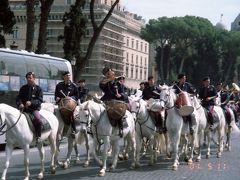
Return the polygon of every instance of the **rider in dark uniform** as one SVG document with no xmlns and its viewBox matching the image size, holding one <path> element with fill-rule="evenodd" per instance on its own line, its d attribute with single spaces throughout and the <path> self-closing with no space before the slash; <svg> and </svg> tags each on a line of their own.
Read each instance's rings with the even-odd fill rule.
<svg viewBox="0 0 240 180">
<path fill-rule="evenodd" d="M 223 85 L 221 90 L 219 90 L 221 102 L 221 106 L 224 112 L 226 119 L 227 124 L 230 125 L 231 121 L 231 114 L 229 112 L 229 108 L 228 104 L 230 99 L 229 89 L 228 85 Z"/>
<path fill-rule="evenodd" d="M 25 77 L 26 77 L 27 81 L 27 84 L 22 86 L 16 99 L 16 103 L 19 108 L 25 112 L 30 113 L 34 116 L 35 120 L 33 124 L 35 128 L 36 134 L 36 141 L 37 143 L 41 143 L 41 127 L 39 110 L 41 109 L 41 104 L 43 101 L 43 95 L 41 87 L 35 84 L 35 76 L 34 72 L 28 72 Z"/>
<path fill-rule="evenodd" d="M 86 101 L 89 90 L 85 85 L 85 79 L 82 79 L 78 81 L 79 87 L 78 86 L 79 95 L 79 99 L 81 103 L 85 102 Z"/>
<path fill-rule="evenodd" d="M 160 99 L 160 95 L 161 91 L 159 87 L 155 85 L 154 77 L 153 76 L 149 76 L 148 78 L 148 82 L 146 83 L 142 93 L 142 99 L 145 100 L 149 100 L 151 98 L 156 99 Z M 152 117 L 154 117 L 156 126 L 158 129 L 159 133 L 163 133 L 166 132 L 165 123 L 165 117 L 161 117 L 161 116 L 160 112 L 157 112 L 149 111 Z"/>
<path fill-rule="evenodd" d="M 175 93 L 178 94 L 182 92 L 180 91 L 184 91 L 190 94 L 194 94 L 196 90 L 193 87 L 190 83 L 186 82 L 186 75 L 182 73 L 180 74 L 178 74 L 178 82 L 175 84 L 174 84 L 173 88 L 175 89 Z M 191 119 L 191 115 L 187 116 L 186 115 L 186 120 L 188 120 L 190 129 L 190 133 L 193 134 L 195 130 L 196 125 L 196 121 L 192 118 Z"/>
<path fill-rule="evenodd" d="M 215 99 L 218 97 L 217 92 L 214 86 L 212 85 L 210 85 L 210 79 L 209 77 L 205 77 L 204 79 L 203 77 L 203 86 L 200 88 L 199 93 L 199 97 L 202 101 L 202 106 L 207 109 L 208 113 L 208 119 L 210 124 L 209 129 L 212 130 L 213 128 L 214 123 L 213 120 L 213 114 L 212 116 L 214 106 L 215 104 Z"/>
<path fill-rule="evenodd" d="M 77 102 L 78 98 L 79 98 L 77 85 L 75 83 L 71 82 L 70 77 L 71 77 L 70 72 L 67 71 L 63 73 L 63 79 L 64 81 L 59 83 L 56 85 L 55 94 L 55 100 L 57 104 L 62 100 L 60 99 L 67 97 L 67 96 L 70 97 Z M 71 122 L 72 130 L 72 136 L 74 139 L 76 132 L 76 127 L 74 118 L 72 112 L 72 114 L 69 120 Z"/>
<path fill-rule="evenodd" d="M 100 88 L 104 93 L 104 94 L 101 99 L 105 103 L 112 100 L 124 101 L 122 102 L 128 103 L 128 96 L 121 87 L 121 85 L 116 78 L 115 75 L 114 71 L 110 68 L 109 67 L 105 67 L 102 71 L 102 72 L 105 77 L 99 82 L 99 86 Z M 121 138 L 123 134 L 123 121 L 121 120 L 118 121 L 119 129 L 119 134 Z"/>
</svg>

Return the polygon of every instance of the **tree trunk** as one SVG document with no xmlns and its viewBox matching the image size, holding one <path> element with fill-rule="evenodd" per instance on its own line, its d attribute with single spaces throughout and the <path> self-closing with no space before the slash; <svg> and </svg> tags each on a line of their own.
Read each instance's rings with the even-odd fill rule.
<svg viewBox="0 0 240 180">
<path fill-rule="evenodd" d="M 47 40 L 47 33 L 48 17 L 51 9 L 52 3 L 53 5 L 54 0 L 40 0 L 41 4 L 40 26 L 39 29 L 38 43 L 36 53 L 41 54 L 43 54 L 47 52 L 47 46 L 46 48 Z"/>
<path fill-rule="evenodd" d="M 90 5 L 90 11 L 91 21 L 93 28 L 93 35 L 90 41 L 88 46 L 86 55 L 82 58 L 81 57 L 77 58 L 76 56 L 76 70 L 74 73 L 74 78 L 75 82 L 78 81 L 87 62 L 91 57 L 95 44 L 104 26 L 112 14 L 113 11 L 115 7 L 119 2 L 119 0 L 115 0 L 115 1 L 111 7 L 109 11 L 99 26 L 98 27 L 95 21 L 94 10 L 94 6 L 95 0 L 91 0 Z"/>
<path fill-rule="evenodd" d="M 30 51 L 28 52 L 33 51 L 33 47 L 34 31 L 35 19 L 34 8 L 34 4 L 35 0 L 27 0 L 27 24 L 26 39 L 25 50 Z"/>
</svg>

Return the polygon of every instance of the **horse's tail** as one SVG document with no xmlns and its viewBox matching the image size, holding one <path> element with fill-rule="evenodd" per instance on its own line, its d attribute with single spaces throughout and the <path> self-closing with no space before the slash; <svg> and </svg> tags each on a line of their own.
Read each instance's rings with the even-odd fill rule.
<svg viewBox="0 0 240 180">
<path fill-rule="evenodd" d="M 231 126 L 233 130 L 234 131 L 238 133 L 240 136 L 240 130 L 237 126 L 235 122 L 236 121 L 231 121 Z"/>
<path fill-rule="evenodd" d="M 83 134 L 80 130 L 77 140 L 77 144 L 81 144 L 85 142 L 85 137 L 84 132 Z"/>
<path fill-rule="evenodd" d="M 154 137 L 156 138 L 155 141 L 157 144 L 157 148 L 159 151 L 160 152 L 165 154 L 167 152 L 166 147 L 166 140 L 164 134 L 158 134 Z"/>
</svg>

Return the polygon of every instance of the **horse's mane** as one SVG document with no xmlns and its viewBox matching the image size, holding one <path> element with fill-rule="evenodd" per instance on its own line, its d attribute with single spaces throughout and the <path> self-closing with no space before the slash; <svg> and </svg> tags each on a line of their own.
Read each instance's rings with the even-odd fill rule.
<svg viewBox="0 0 240 180">
<path fill-rule="evenodd" d="M 13 112 L 17 110 L 17 111 L 19 110 L 7 104 L 1 103 L 0 106 L 0 110 L 3 110 L 5 113 L 5 111 L 9 111 Z"/>
</svg>

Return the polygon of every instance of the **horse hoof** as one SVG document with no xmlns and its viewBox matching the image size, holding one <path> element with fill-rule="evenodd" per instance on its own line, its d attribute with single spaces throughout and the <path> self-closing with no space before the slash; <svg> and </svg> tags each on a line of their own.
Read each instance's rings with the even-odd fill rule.
<svg viewBox="0 0 240 180">
<path fill-rule="evenodd" d="M 24 180 L 29 180 L 29 177 L 25 177 Z M 1 180 L 7 180 L 5 178 Z"/>
<path fill-rule="evenodd" d="M 121 153 L 120 155 L 119 153 L 118 158 L 120 161 L 124 160 L 124 157 Z"/>
<path fill-rule="evenodd" d="M 188 165 L 192 165 L 193 163 L 192 159 L 189 159 L 187 162 Z"/>
<path fill-rule="evenodd" d="M 221 153 L 217 153 L 217 158 L 221 158 Z"/>
<path fill-rule="evenodd" d="M 80 163 L 80 159 L 76 159 L 75 162 L 75 164 L 79 165 Z"/>
<path fill-rule="evenodd" d="M 141 164 L 140 163 L 136 163 L 135 168 L 140 168 L 141 166 Z"/>
<path fill-rule="evenodd" d="M 63 165 L 63 169 L 68 169 L 69 167 L 68 163 L 66 162 L 64 162 Z"/>
<path fill-rule="evenodd" d="M 56 173 L 56 169 L 55 168 L 51 168 L 51 174 L 55 174 Z"/>
<path fill-rule="evenodd" d="M 100 171 L 98 175 L 101 177 L 105 176 L 106 173 L 104 169 L 100 170 Z"/>
<path fill-rule="evenodd" d="M 109 172 L 113 172 L 115 169 L 112 165 L 109 169 Z"/>
<path fill-rule="evenodd" d="M 200 160 L 202 159 L 198 158 L 197 157 L 196 162 L 200 162 Z"/>
<path fill-rule="evenodd" d="M 173 166 L 172 169 L 173 171 L 177 171 L 178 169 L 178 167 L 177 166 Z"/>
<path fill-rule="evenodd" d="M 37 177 L 37 179 L 43 179 L 43 173 L 39 173 Z"/>
<path fill-rule="evenodd" d="M 89 162 L 87 161 L 86 161 L 83 166 L 84 167 L 88 167 L 89 166 Z"/>
<path fill-rule="evenodd" d="M 127 153 L 124 157 L 124 160 L 128 160 L 129 159 L 129 155 Z"/>
<path fill-rule="evenodd" d="M 209 155 L 207 153 L 206 158 L 207 159 L 209 159 Z"/>
</svg>

